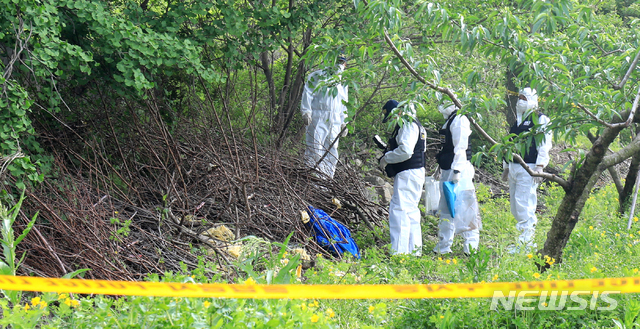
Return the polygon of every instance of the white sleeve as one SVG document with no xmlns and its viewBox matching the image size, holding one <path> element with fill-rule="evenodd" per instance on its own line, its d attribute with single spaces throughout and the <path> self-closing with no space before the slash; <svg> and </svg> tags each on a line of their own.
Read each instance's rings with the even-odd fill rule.
<svg viewBox="0 0 640 329">
<path fill-rule="evenodd" d="M 396 139 L 398 147 L 392 151 L 386 153 L 384 157 L 386 162 L 390 164 L 399 163 L 403 162 L 411 158 L 420 133 L 419 128 L 416 122 L 405 122 L 398 132 Z"/>
<path fill-rule="evenodd" d="M 301 103 L 301 114 L 307 114 L 312 115 L 312 110 L 311 105 L 314 95 L 314 88 L 313 86 L 317 85 L 318 81 L 318 75 L 320 71 L 315 71 L 311 73 L 306 82 L 303 91 Z"/>
<path fill-rule="evenodd" d="M 342 104 L 341 100 L 339 107 L 341 110 L 340 116 L 342 124 L 343 123 L 344 123 L 346 118 L 348 117 L 348 114 L 346 105 Z M 348 103 L 348 86 L 344 86 L 340 85 L 340 86 L 342 93 L 342 100 L 343 100 Z"/>
<path fill-rule="evenodd" d="M 470 123 L 467 117 L 463 115 L 457 115 L 453 120 L 450 126 L 450 130 L 452 135 L 452 139 L 454 147 L 454 158 L 451 167 L 454 170 L 461 170 L 462 166 L 466 163 L 467 159 L 466 153 L 468 148 L 468 140 L 471 133 Z"/>
<path fill-rule="evenodd" d="M 548 165 L 550 159 L 549 152 L 552 147 L 552 131 L 547 131 L 544 135 L 544 139 L 542 140 L 541 144 L 537 146 L 538 156 L 537 154 L 536 165 L 541 165 L 545 167 Z M 549 117 L 545 115 L 541 115 L 539 118 L 539 124 L 546 128 L 550 121 Z"/>
</svg>

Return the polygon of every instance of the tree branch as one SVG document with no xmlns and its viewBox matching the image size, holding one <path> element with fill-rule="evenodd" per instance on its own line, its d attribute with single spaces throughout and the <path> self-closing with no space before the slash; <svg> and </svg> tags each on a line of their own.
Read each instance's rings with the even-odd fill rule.
<svg viewBox="0 0 640 329">
<path fill-rule="evenodd" d="M 586 107 L 579 103 L 575 103 L 576 105 L 577 106 L 587 114 L 599 123 L 609 128 L 613 128 L 613 125 L 599 118 L 593 113 L 586 108 Z"/>
<path fill-rule="evenodd" d="M 624 192 L 624 187 L 622 183 L 619 175 L 614 166 L 610 166 L 612 167 L 607 168 L 614 182 L 619 195 L 620 196 L 622 196 Z M 589 140 L 590 140 L 592 144 L 597 140 L 597 137 L 595 136 L 590 132 L 588 132 L 587 136 Z M 608 151 L 612 153 L 614 153 L 609 147 Z"/>
<path fill-rule="evenodd" d="M 640 134 L 634 138 L 632 142 L 623 148 L 619 151 L 612 154 L 604 157 L 600 165 L 599 166 L 603 169 L 605 169 L 618 164 L 637 153 L 640 152 Z"/>
<path fill-rule="evenodd" d="M 599 118 L 580 103 L 575 103 L 577 106 L 594 119 L 599 123 L 606 126 L 607 128 L 611 128 L 615 129 L 620 128 L 625 128 L 629 126 L 633 121 L 640 98 L 640 86 L 638 92 L 635 98 L 630 112 L 628 117 L 626 121 L 613 124 L 607 122 Z M 543 79 L 553 85 L 560 90 L 563 90 L 559 86 L 546 78 Z"/>
<path fill-rule="evenodd" d="M 630 76 L 630 75 L 635 69 L 637 65 L 640 58 L 640 50 L 638 50 L 636 55 L 627 72 L 619 84 L 612 87 L 616 90 L 622 89 L 624 85 Z"/>
</svg>

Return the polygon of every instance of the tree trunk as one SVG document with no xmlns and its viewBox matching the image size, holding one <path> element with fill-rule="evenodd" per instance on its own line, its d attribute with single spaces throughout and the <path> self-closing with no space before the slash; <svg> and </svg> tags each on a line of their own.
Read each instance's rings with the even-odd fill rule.
<svg viewBox="0 0 640 329">
<path fill-rule="evenodd" d="M 618 172 L 616 171 L 615 166 L 610 166 L 608 170 L 614 183 L 616 187 L 616 189 L 620 197 L 622 195 L 624 188 L 619 176 Z M 590 132 L 588 132 L 587 136 L 591 142 L 591 144 L 595 142 L 597 138 Z M 612 153 L 613 153 L 610 149 L 608 150 Z"/>
<path fill-rule="evenodd" d="M 635 154 L 632 158 L 631 163 L 629 167 L 629 171 L 625 179 L 624 187 L 622 192 L 619 196 L 619 213 L 625 213 L 628 209 L 630 205 L 633 190 L 640 165 L 640 154 Z"/>
<path fill-rule="evenodd" d="M 287 57 L 287 61 L 282 88 L 280 91 L 277 103 L 277 116 L 276 123 L 274 127 L 274 131 L 280 131 L 283 126 L 286 119 L 291 108 L 285 106 L 286 101 L 290 93 L 292 73 L 292 69 L 294 65 L 294 48 L 293 39 L 290 35 L 287 39 L 288 46 L 286 50 Z M 288 11 L 291 12 L 294 10 L 294 0 L 289 0 L 289 4 Z M 288 33 L 291 33 L 290 28 Z"/>
<path fill-rule="evenodd" d="M 624 127 L 618 127 L 614 128 L 607 128 L 603 131 L 602 135 L 595 140 L 581 167 L 575 171 L 575 175 L 570 185 L 565 191 L 565 195 L 553 220 L 551 228 L 547 234 L 547 238 L 543 248 L 538 252 L 544 256 L 548 256 L 556 260 L 557 263 L 561 263 L 563 250 L 567 243 L 583 209 L 585 202 L 604 169 L 600 166 L 607 151 L 609 146 L 623 128 Z"/>
<path fill-rule="evenodd" d="M 505 113 L 509 126 L 515 125 L 516 121 L 516 111 L 515 107 L 518 100 L 518 94 L 519 90 L 515 83 L 516 79 L 518 75 L 522 70 L 522 66 L 518 66 L 512 69 L 509 67 L 507 68 L 505 86 L 507 90 L 507 94 L 505 98 L 505 101 L 507 105 L 505 109 Z M 516 94 L 512 93 L 515 92 Z"/>
<path fill-rule="evenodd" d="M 282 111 L 286 111 L 287 115 L 281 128 L 279 136 L 275 146 L 279 149 L 282 147 L 284 140 L 285 134 L 299 105 L 305 83 L 304 77 L 305 77 L 305 61 L 299 61 L 295 77 L 284 103 Z M 307 51 L 311 43 L 311 37 L 312 29 L 308 28 L 305 32 L 303 39 L 303 49 L 300 57 L 302 57 Z"/>
<path fill-rule="evenodd" d="M 273 78 L 273 73 L 271 69 L 269 57 L 269 51 L 265 51 L 260 54 L 261 66 L 265 76 L 268 85 L 269 93 L 269 104 L 270 108 L 269 108 L 271 115 L 275 109 L 276 105 L 276 99 L 275 84 Z"/>
</svg>

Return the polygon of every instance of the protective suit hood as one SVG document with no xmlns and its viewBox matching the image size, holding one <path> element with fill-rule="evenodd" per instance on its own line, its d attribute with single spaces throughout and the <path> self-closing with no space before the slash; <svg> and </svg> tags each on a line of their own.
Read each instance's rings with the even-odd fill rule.
<svg viewBox="0 0 640 329">
<path fill-rule="evenodd" d="M 442 104 L 444 105 L 439 105 L 438 109 L 440 113 L 444 116 L 444 119 L 448 119 L 451 114 L 457 109 L 455 105 L 451 104 L 452 105 L 446 105 Z"/>
<path fill-rule="evenodd" d="M 520 95 L 525 96 L 528 100 L 523 100 L 519 99 L 516 105 L 516 109 L 517 113 L 521 115 L 534 109 L 538 107 L 538 96 L 536 90 L 528 87 L 521 90 Z"/>
</svg>

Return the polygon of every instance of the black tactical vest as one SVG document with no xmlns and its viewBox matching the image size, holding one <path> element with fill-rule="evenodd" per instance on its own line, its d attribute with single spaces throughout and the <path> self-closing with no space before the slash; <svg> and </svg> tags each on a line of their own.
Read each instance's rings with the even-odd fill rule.
<svg viewBox="0 0 640 329">
<path fill-rule="evenodd" d="M 455 154 L 454 153 L 454 146 L 450 129 L 452 122 L 457 115 L 457 109 L 448 118 L 446 123 L 445 128 L 439 130 L 442 148 L 436 156 L 437 162 L 442 170 L 450 170 L 453 162 Z M 467 150 L 466 149 L 467 160 L 471 160 L 472 156 L 471 145 L 469 135 Z"/>
<path fill-rule="evenodd" d="M 419 128 L 419 137 L 414 148 L 411 158 L 403 162 L 392 164 L 388 164 L 386 167 L 386 172 L 388 177 L 393 177 L 398 173 L 405 170 L 424 167 L 425 163 L 426 139 L 426 131 L 421 124 L 416 118 L 413 118 L 414 122 L 405 124 L 417 124 Z M 400 127 L 397 125 L 388 143 L 388 151 L 392 151 L 399 146 L 396 140 Z"/>
<path fill-rule="evenodd" d="M 518 127 L 517 122 L 511 127 L 509 132 L 518 135 L 522 133 L 530 130 L 534 125 L 532 118 L 532 114 L 528 115 Z M 534 164 L 537 162 L 537 158 L 538 154 L 537 147 L 535 139 L 531 144 L 527 153 L 523 157 L 524 162 L 530 164 Z M 538 117 L 540 117 L 544 114 L 537 112 Z"/>
</svg>

